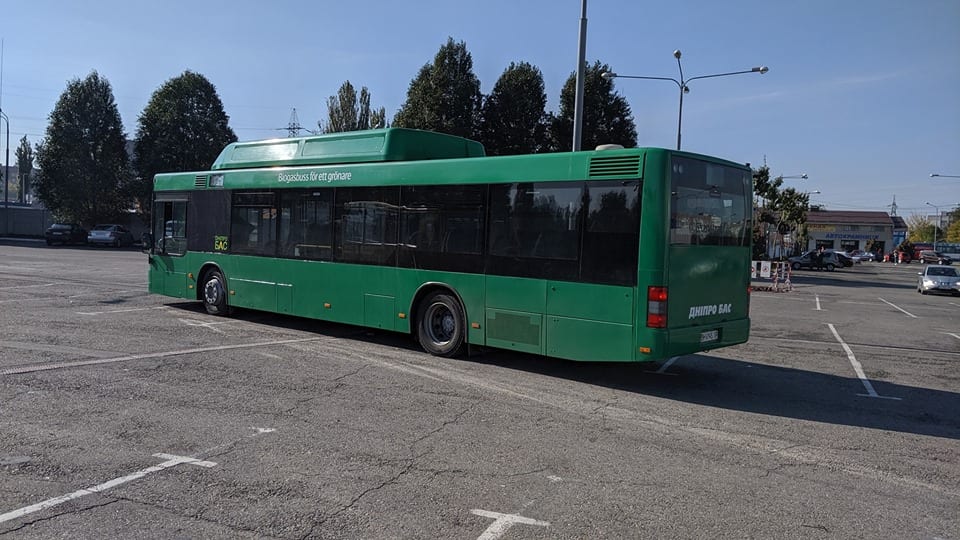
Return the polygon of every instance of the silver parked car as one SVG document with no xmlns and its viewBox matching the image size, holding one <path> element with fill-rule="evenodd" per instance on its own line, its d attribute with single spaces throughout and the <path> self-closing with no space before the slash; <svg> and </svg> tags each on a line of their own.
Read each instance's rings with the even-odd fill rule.
<svg viewBox="0 0 960 540">
<path fill-rule="evenodd" d="M 955 267 L 949 266 L 931 265 L 924 268 L 922 272 L 918 273 L 919 277 L 917 287 L 917 291 L 922 294 L 926 294 L 931 291 L 948 292 L 956 295 L 960 295 L 960 275 Z"/>
<path fill-rule="evenodd" d="M 113 224 L 100 224 L 91 229 L 87 237 L 88 244 L 95 245 L 108 245 L 116 247 L 133 245 L 134 241 L 132 233 L 122 226 Z"/>
</svg>

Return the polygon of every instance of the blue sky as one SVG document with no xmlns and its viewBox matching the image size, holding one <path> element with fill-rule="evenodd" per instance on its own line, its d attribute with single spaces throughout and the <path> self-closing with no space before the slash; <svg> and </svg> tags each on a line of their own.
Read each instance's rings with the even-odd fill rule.
<svg viewBox="0 0 960 540">
<path fill-rule="evenodd" d="M 808 180 L 787 180 L 787 185 L 820 193 L 811 200 L 836 210 L 887 210 L 895 195 L 900 216 L 935 213 L 927 201 L 947 211 L 960 202 L 960 179 L 930 179 L 930 172 L 960 175 L 960 0 L 803 1 L 707 0 L 635 1 L 588 0 L 587 60 L 604 62 L 619 74 L 678 77 L 673 51 L 680 48 L 686 78 L 768 65 L 770 72 L 693 81 L 683 107 L 683 149 L 759 165 L 766 161 L 774 175 L 809 175 Z M 312 128 L 327 114 L 325 102 L 347 80 L 370 89 L 373 106 L 385 106 L 391 119 L 405 99 L 408 84 L 449 37 L 466 43 L 485 94 L 510 62 L 527 61 L 543 71 L 550 110 L 556 110 L 560 88 L 575 66 L 581 0 L 396 1 L 184 1 L 146 2 L 110 0 L 79 2 L 38 0 L 6 3 L 0 10 L 4 48 L 0 105 L 10 118 L 11 146 L 25 134 L 32 144 L 42 138 L 49 114 L 69 80 L 97 71 L 110 81 L 129 137 L 134 137 L 138 116 L 158 86 L 188 69 L 203 74 L 216 86 L 232 125 L 241 140 L 283 136 L 294 107 L 301 125 Z M 678 105 L 678 88 L 671 82 L 618 79 L 614 87 L 631 105 L 641 146 L 675 147 Z"/>
</svg>

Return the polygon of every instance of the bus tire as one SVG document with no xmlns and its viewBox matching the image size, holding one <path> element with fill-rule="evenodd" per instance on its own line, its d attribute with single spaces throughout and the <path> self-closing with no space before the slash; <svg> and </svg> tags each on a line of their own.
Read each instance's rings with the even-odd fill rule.
<svg viewBox="0 0 960 540">
<path fill-rule="evenodd" d="M 214 269 L 206 273 L 203 281 L 202 298 L 205 309 L 209 314 L 216 315 L 227 315 L 231 312 L 227 300 L 226 283 L 223 274 L 218 270 Z"/>
<path fill-rule="evenodd" d="M 465 318 L 463 310 L 458 300 L 447 292 L 437 291 L 427 296 L 419 305 L 417 320 L 417 336 L 422 348 L 432 355 L 444 357 L 456 357 L 462 352 L 465 340 Z"/>
</svg>

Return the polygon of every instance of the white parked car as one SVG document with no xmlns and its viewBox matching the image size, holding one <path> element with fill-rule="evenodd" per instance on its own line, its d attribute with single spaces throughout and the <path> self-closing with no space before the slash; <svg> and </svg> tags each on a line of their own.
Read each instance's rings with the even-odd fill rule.
<svg viewBox="0 0 960 540">
<path fill-rule="evenodd" d="M 960 295 L 960 274 L 958 274 L 957 268 L 952 266 L 930 265 L 925 267 L 923 271 L 918 273 L 919 277 L 917 287 L 917 292 L 924 294 L 931 292 L 947 292 L 956 295 Z"/>
</svg>

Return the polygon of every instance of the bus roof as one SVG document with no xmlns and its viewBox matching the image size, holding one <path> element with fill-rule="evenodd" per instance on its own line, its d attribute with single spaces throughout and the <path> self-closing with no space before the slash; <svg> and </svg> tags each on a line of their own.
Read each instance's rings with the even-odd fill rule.
<svg viewBox="0 0 960 540">
<path fill-rule="evenodd" d="M 394 161 L 411 161 L 485 156 L 485 151 L 481 143 L 461 137 L 428 131 L 400 128 L 381 129 L 336 133 L 305 137 L 230 143 L 220 154 L 212 166 L 212 170 L 308 165 Z"/>
</svg>

